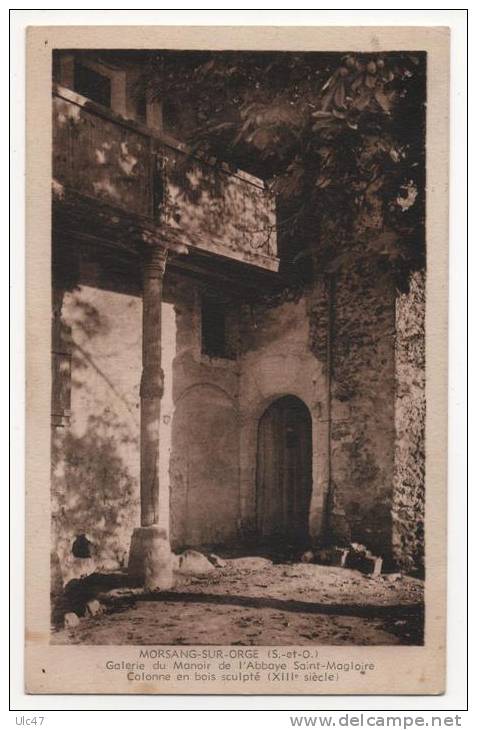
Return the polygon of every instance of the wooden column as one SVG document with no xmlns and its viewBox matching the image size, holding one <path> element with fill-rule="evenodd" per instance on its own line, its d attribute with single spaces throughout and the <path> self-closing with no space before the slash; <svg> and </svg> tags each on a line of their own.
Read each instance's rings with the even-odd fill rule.
<svg viewBox="0 0 477 730">
<path fill-rule="evenodd" d="M 141 526 L 135 529 L 132 536 L 128 567 L 128 571 L 131 581 L 144 586 L 147 591 L 168 590 L 173 584 L 172 557 L 170 547 L 168 529 L 169 520 L 167 515 L 161 515 L 161 526 L 159 522 L 160 485 L 159 479 L 160 427 L 161 404 L 164 376 L 161 365 L 161 312 L 163 279 L 168 251 L 160 245 L 147 249 L 143 263 L 143 324 L 142 371 L 140 389 L 141 404 L 140 485 L 141 511 Z"/>
<path fill-rule="evenodd" d="M 141 406 L 141 454 L 140 480 L 141 498 L 141 527 L 147 527 L 157 524 L 159 519 L 159 474 L 160 420 L 161 401 L 164 387 L 164 376 L 161 365 L 161 314 L 163 279 L 168 250 L 160 246 L 155 246 L 146 253 L 143 265 L 143 315 L 142 372 L 140 388 Z"/>
</svg>

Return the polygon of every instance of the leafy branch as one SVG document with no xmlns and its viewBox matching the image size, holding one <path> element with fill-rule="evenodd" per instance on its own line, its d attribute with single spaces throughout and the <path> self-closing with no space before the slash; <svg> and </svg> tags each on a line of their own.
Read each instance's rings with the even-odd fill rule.
<svg viewBox="0 0 477 730">
<path fill-rule="evenodd" d="M 425 124 L 426 58 L 424 53 L 340 54 L 319 53 L 163 52 L 148 55 L 142 80 L 143 90 L 149 98 L 162 98 L 165 121 L 169 131 L 193 146 L 195 152 L 246 170 L 265 179 L 279 201 L 281 235 L 291 241 L 284 259 L 294 266 L 308 250 L 319 256 L 321 266 L 343 255 L 341 248 L 360 237 L 390 228 L 394 233 L 394 244 L 379 253 L 393 267 L 422 268 L 425 252 Z"/>
</svg>

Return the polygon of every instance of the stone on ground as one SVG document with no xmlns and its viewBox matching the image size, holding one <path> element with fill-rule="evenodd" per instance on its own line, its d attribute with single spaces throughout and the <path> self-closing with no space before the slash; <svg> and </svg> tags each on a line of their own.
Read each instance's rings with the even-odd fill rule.
<svg viewBox="0 0 477 730">
<path fill-rule="evenodd" d="M 402 580 L 403 577 L 401 573 L 397 572 L 399 573 L 392 573 L 386 574 L 382 577 L 387 581 L 393 583 L 399 580 Z"/>
<path fill-rule="evenodd" d="M 215 567 L 220 568 L 225 568 L 227 565 L 227 561 L 221 558 L 217 555 L 213 553 L 212 552 L 209 556 L 210 563 L 211 562 Z"/>
<path fill-rule="evenodd" d="M 85 612 L 87 616 L 95 616 L 100 614 L 103 612 L 103 608 L 98 600 L 95 599 L 88 601 L 85 608 Z"/>
<path fill-rule="evenodd" d="M 241 570 L 259 571 L 271 566 L 273 564 L 271 560 L 265 558 L 259 557 L 243 557 L 229 560 L 228 562 L 231 567 Z"/>
<path fill-rule="evenodd" d="M 64 624 L 65 628 L 72 628 L 76 627 L 80 624 L 80 620 L 76 613 L 72 612 L 69 612 L 65 614 L 64 619 Z"/>
<path fill-rule="evenodd" d="M 178 557 L 175 570 L 181 573 L 189 575 L 200 575 L 208 573 L 216 569 L 214 565 L 200 552 L 193 550 L 186 550 L 180 555 Z"/>
</svg>

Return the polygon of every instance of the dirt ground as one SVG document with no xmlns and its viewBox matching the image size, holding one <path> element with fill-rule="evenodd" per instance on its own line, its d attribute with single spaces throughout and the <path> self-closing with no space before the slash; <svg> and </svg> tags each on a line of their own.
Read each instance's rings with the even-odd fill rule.
<svg viewBox="0 0 477 730">
<path fill-rule="evenodd" d="M 310 564 L 275 564 L 265 561 L 259 566 L 234 560 L 206 575 L 182 578 L 172 591 L 148 595 L 138 589 L 118 588 L 108 593 L 96 594 L 107 608 L 103 614 L 83 619 L 77 627 L 53 632 L 52 642 L 56 644 L 123 645 L 203 644 L 214 645 L 362 645 L 423 644 L 423 582 L 415 578 L 396 576 L 372 578 L 350 569 Z"/>
</svg>

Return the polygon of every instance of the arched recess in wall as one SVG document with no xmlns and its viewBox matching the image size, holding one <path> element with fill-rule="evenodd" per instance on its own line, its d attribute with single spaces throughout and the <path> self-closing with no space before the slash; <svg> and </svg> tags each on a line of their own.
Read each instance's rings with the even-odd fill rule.
<svg viewBox="0 0 477 730">
<path fill-rule="evenodd" d="M 258 423 L 257 447 L 256 498 L 257 530 L 259 539 L 263 541 L 275 541 L 300 547 L 305 546 L 309 540 L 309 515 L 313 481 L 312 470 L 312 421 L 310 412 L 304 402 L 295 396 L 287 395 L 274 400 L 265 410 Z"/>
<path fill-rule="evenodd" d="M 170 495 L 171 539 L 174 547 L 222 544 L 236 537 L 239 515 L 239 429 L 237 412 L 233 402 L 226 392 L 212 384 L 197 384 L 187 389 L 177 401 L 173 421 L 170 469 L 171 489 Z"/>
</svg>

